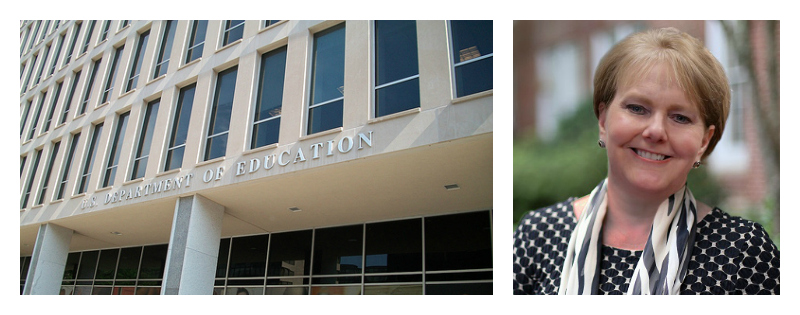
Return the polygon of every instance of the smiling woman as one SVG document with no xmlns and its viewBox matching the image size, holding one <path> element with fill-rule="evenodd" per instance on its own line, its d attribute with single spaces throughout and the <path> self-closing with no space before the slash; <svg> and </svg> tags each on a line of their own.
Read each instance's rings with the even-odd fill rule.
<svg viewBox="0 0 800 315">
<path fill-rule="evenodd" d="M 599 145 L 607 150 L 608 174 L 589 195 L 530 212 L 522 220 L 515 234 L 514 255 L 514 294 L 779 294 L 779 251 L 759 224 L 735 217 L 696 200 L 686 185 L 687 177 L 713 150 L 723 132 L 730 105 L 730 86 L 721 65 L 698 40 L 672 27 L 647 31 L 629 36 L 611 49 L 598 65 L 594 82 L 594 111 L 598 119 Z"/>
</svg>

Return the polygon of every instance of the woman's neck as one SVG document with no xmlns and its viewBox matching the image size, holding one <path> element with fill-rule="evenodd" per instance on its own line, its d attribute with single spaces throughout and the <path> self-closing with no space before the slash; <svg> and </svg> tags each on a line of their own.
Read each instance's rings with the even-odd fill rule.
<svg viewBox="0 0 800 315">
<path fill-rule="evenodd" d="M 649 236 L 655 214 L 658 210 L 659 205 L 667 198 L 644 198 L 640 195 L 627 192 L 625 189 L 620 189 L 609 183 L 607 194 L 607 209 L 603 224 L 603 243 L 609 246 L 622 249 L 635 250 L 639 250 L 643 249 Z"/>
</svg>

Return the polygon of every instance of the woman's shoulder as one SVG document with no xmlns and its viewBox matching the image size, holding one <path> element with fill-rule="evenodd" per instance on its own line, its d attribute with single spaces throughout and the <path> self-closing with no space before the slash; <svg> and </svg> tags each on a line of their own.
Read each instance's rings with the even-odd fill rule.
<svg viewBox="0 0 800 315">
<path fill-rule="evenodd" d="M 697 236 L 695 244 L 694 259 L 699 264 L 697 269 L 714 270 L 721 268 L 721 272 L 730 273 L 729 278 L 737 283 L 729 283 L 728 290 L 734 290 L 746 294 L 779 294 L 780 262 L 780 251 L 770 238 L 765 228 L 759 223 L 732 215 L 719 208 L 714 208 L 697 226 Z M 715 265 L 709 265 L 712 261 Z"/>
<path fill-rule="evenodd" d="M 554 220 L 563 220 L 574 219 L 573 207 L 573 203 L 576 199 L 575 197 L 571 197 L 566 200 L 528 212 L 520 221 L 519 226 L 534 226 L 543 222 L 551 222 Z"/>
</svg>

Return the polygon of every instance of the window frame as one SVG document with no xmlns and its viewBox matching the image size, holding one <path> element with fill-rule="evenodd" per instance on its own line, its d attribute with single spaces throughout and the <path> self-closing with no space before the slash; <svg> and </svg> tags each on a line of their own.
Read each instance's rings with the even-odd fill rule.
<svg viewBox="0 0 800 315">
<path fill-rule="evenodd" d="M 106 75 L 106 80 L 103 92 L 100 99 L 99 104 L 104 104 L 110 101 L 114 88 L 116 76 L 118 69 L 119 62 L 124 52 L 124 44 L 120 46 L 115 48 L 114 53 L 109 70 Z"/>
<path fill-rule="evenodd" d="M 44 46 L 44 57 L 41 61 L 39 65 L 39 70 L 38 68 L 36 78 L 33 85 L 35 86 L 39 84 L 41 81 L 41 76 L 43 72 L 48 59 L 51 48 L 52 42 L 49 44 Z"/>
<path fill-rule="evenodd" d="M 282 116 L 283 98 L 283 94 L 285 86 L 286 72 L 286 61 L 288 57 L 288 45 L 283 45 L 279 47 L 260 54 L 259 59 L 258 78 L 256 82 L 256 96 L 255 103 L 253 107 L 252 118 L 252 123 L 250 127 L 250 150 L 255 149 L 278 143 L 280 135 L 280 122 L 278 122 L 278 132 L 277 141 L 257 146 L 256 140 L 257 130 L 258 126 L 273 120 L 280 120 Z M 265 80 L 265 75 L 271 75 L 266 72 L 266 59 L 282 53 L 283 55 L 283 67 L 281 75 L 280 102 L 280 107 L 278 107 L 278 114 L 264 118 L 258 115 L 261 109 L 263 97 Z"/>
<path fill-rule="evenodd" d="M 205 47 L 206 38 L 208 34 L 208 20 L 193 20 L 189 27 L 187 47 L 186 55 L 184 57 L 184 64 L 187 64 L 197 59 L 201 59 L 203 54 L 203 50 Z M 201 23 L 203 23 L 203 34 L 202 39 L 198 42 L 197 30 Z M 190 58 L 193 56 L 193 52 L 199 48 L 200 50 L 200 55 L 195 58 Z"/>
<path fill-rule="evenodd" d="M 65 100 L 62 111 L 59 124 L 63 124 L 66 122 L 71 106 L 72 101 L 80 80 L 81 72 L 83 71 L 79 70 L 77 72 L 73 73 L 71 85 L 69 95 Z"/>
<path fill-rule="evenodd" d="M 28 207 L 28 202 L 31 196 L 31 191 L 33 186 L 33 182 L 36 174 L 38 171 L 38 167 L 41 157 L 43 149 L 34 150 L 35 157 L 33 167 L 29 172 L 27 183 L 25 191 L 22 196 L 21 205 L 20 209 L 24 209 Z"/>
<path fill-rule="evenodd" d="M 148 102 L 144 106 L 143 116 L 141 120 L 140 131 L 136 140 L 136 146 L 133 152 L 133 157 L 131 167 L 131 174 L 128 180 L 134 180 L 139 178 L 143 178 L 146 174 L 146 170 L 152 145 L 153 134 L 155 130 L 159 107 L 162 99 L 158 98 Z M 137 171 L 143 167 L 142 176 L 137 176 Z M 145 149 L 144 144 L 149 142 L 149 144 Z M 144 162 L 140 163 L 143 159 Z M 154 128 L 149 128 L 151 126 Z"/>
<path fill-rule="evenodd" d="M 60 54 L 63 47 L 63 44 L 66 39 L 66 33 L 62 33 L 59 37 L 55 54 L 54 53 L 53 59 L 51 63 L 50 69 L 48 73 L 48 76 L 54 74 L 57 67 Z"/>
<path fill-rule="evenodd" d="M 66 191 L 66 186 L 68 182 L 73 160 L 77 146 L 78 146 L 81 134 L 79 131 L 78 133 L 72 134 L 72 138 L 70 144 L 69 152 L 62 163 L 62 167 L 61 174 L 58 184 L 57 192 L 54 195 L 54 200 L 60 200 L 64 198 L 64 191 Z"/>
<path fill-rule="evenodd" d="M 67 49 L 68 54 L 66 55 L 62 65 L 62 67 L 66 66 L 71 60 L 74 54 L 75 47 L 77 43 L 77 40 L 81 30 L 82 26 L 83 23 L 79 21 L 79 22 L 74 23 L 75 27 L 73 27 L 73 34 L 68 50 Z"/>
<path fill-rule="evenodd" d="M 91 93 L 93 88 L 93 84 L 96 78 L 97 73 L 100 69 L 100 63 L 102 62 L 102 58 L 98 58 L 100 59 L 95 60 L 91 66 L 91 72 L 86 83 L 84 93 L 83 99 L 81 101 L 80 110 L 77 115 L 85 114 L 91 97 Z"/>
<path fill-rule="evenodd" d="M 137 88 L 139 78 L 141 74 L 141 70 L 147 46 L 149 43 L 150 28 L 137 35 L 137 42 L 136 51 L 132 55 L 130 71 L 128 73 L 128 77 L 126 81 L 126 85 L 125 92 L 131 91 Z"/>
<path fill-rule="evenodd" d="M 448 43 L 450 48 L 448 54 L 451 61 L 450 67 L 452 87 L 452 97 L 455 99 L 461 98 L 489 91 L 493 91 L 493 84 L 491 89 L 489 89 L 472 93 L 461 95 L 458 94 L 458 86 L 457 84 L 459 80 L 457 74 L 457 68 L 488 59 L 493 59 L 493 48 L 491 53 L 477 57 L 464 61 L 456 61 L 453 55 L 454 55 L 456 47 L 454 41 L 452 21 L 447 19 L 447 29 Z"/>
<path fill-rule="evenodd" d="M 306 127 L 304 128 L 307 135 L 316 134 L 330 130 L 334 130 L 343 126 L 343 114 L 340 118 L 339 126 L 323 130 L 312 130 L 312 110 L 319 107 L 337 102 L 342 100 L 342 112 L 344 112 L 344 93 L 345 89 L 343 85 L 341 90 L 342 96 L 337 97 L 316 103 L 314 103 L 314 97 L 316 89 L 316 82 L 315 74 L 317 65 L 316 58 L 318 44 L 317 43 L 318 38 L 336 31 L 341 28 L 344 29 L 345 35 L 344 43 L 345 47 L 343 48 L 344 52 L 342 60 L 342 69 L 343 67 L 342 80 L 343 84 L 346 77 L 346 69 L 345 65 L 346 59 L 346 22 L 341 22 L 314 33 L 311 40 L 311 54 L 310 56 L 311 64 L 309 68 L 309 77 L 308 100 L 305 111 L 306 117 L 305 121 Z"/>
<path fill-rule="evenodd" d="M 114 137 L 109 139 L 110 148 L 107 149 L 109 153 L 104 171 L 103 180 L 101 186 L 101 188 L 109 187 L 114 185 L 120 158 L 128 121 L 130 116 L 130 109 L 128 111 L 118 114 L 116 119 Z"/>
<path fill-rule="evenodd" d="M 218 121 L 219 105 L 222 85 L 224 76 L 234 73 L 233 78 L 233 90 L 230 92 L 231 96 L 230 107 L 231 105 L 230 113 L 233 114 L 233 106 L 235 102 L 236 83 L 238 78 L 238 64 L 229 67 L 217 73 L 214 85 L 215 86 L 211 100 L 211 106 L 209 110 L 209 118 L 206 125 L 206 134 L 203 147 L 203 161 L 207 161 L 226 156 L 226 152 L 219 156 L 211 157 L 212 140 L 219 139 L 224 137 L 225 147 L 225 151 L 227 151 L 227 141 L 230 130 L 231 117 L 229 116 L 227 121 Z M 221 123 L 226 124 L 225 130 L 213 134 L 215 127 Z"/>
<path fill-rule="evenodd" d="M 414 80 L 417 80 L 417 96 L 419 99 L 421 92 L 419 86 L 420 73 L 419 68 L 419 60 L 417 28 L 416 21 L 409 21 L 414 23 L 414 38 L 417 39 L 415 43 L 414 52 L 416 55 L 416 74 L 384 83 L 378 84 L 379 62 L 379 50 L 378 46 L 380 42 L 378 36 L 378 25 L 379 19 L 371 22 L 371 29 L 374 36 L 371 36 L 372 64 L 371 97 L 372 103 L 371 108 L 373 118 L 379 118 L 421 107 L 421 99 L 415 106 L 405 109 L 397 111 L 385 113 L 379 115 L 378 91 L 387 88 Z"/>
<path fill-rule="evenodd" d="M 185 157 L 185 149 L 188 136 L 189 125 L 191 124 L 192 112 L 197 90 L 197 83 L 195 82 L 178 89 L 177 101 L 172 114 L 172 123 L 170 129 L 169 136 L 165 142 L 166 146 L 166 151 L 164 155 L 164 164 L 163 171 L 168 171 L 181 168 Z M 184 114 L 185 96 L 184 92 L 192 89 L 192 95 L 185 113 L 189 115 L 188 119 L 186 121 L 185 126 L 180 124 L 182 114 Z M 170 168 L 170 165 L 173 159 L 172 153 L 179 149 L 184 149 L 181 153 L 180 158 L 180 162 L 176 168 Z M 176 136 L 178 135 L 179 129 L 182 129 L 185 128 L 186 136 L 181 144 L 175 144 Z"/>
<path fill-rule="evenodd" d="M 46 89 L 45 91 L 41 92 L 39 97 L 40 97 L 37 108 L 35 116 L 33 116 L 33 119 L 31 127 L 29 130 L 29 133 L 27 137 L 27 140 L 32 140 L 36 131 L 38 127 L 38 120 L 40 119 L 42 109 L 44 106 L 44 102 L 46 98 L 47 94 L 47 93 Z"/>
<path fill-rule="evenodd" d="M 247 20 L 241 20 L 241 22 L 235 25 L 231 25 L 233 21 L 239 21 L 237 20 L 224 20 L 222 24 L 222 33 L 221 31 L 222 39 L 220 47 L 224 47 L 229 45 L 244 37 L 244 27 Z M 231 40 L 229 37 L 233 30 L 241 26 L 242 35 L 238 38 Z"/>
<path fill-rule="evenodd" d="M 153 68 L 153 77 L 150 79 L 155 79 L 167 73 L 171 56 L 171 52 L 174 41 L 175 34 L 177 31 L 177 20 L 166 20 L 161 23 L 162 30 L 157 53 Z"/>
<path fill-rule="evenodd" d="M 99 138 L 101 138 L 103 129 L 104 122 L 100 122 L 100 123 L 92 125 L 92 136 L 89 140 L 87 150 L 83 162 L 83 166 L 80 177 L 78 179 L 78 185 L 76 185 L 77 190 L 75 195 L 79 195 L 87 192 L 92 173 L 94 166 L 94 162 L 97 151 L 97 148 L 99 144 Z"/>
<path fill-rule="evenodd" d="M 38 197 L 34 205 L 40 205 L 44 203 L 45 195 L 48 188 L 50 179 L 55 162 L 56 156 L 58 155 L 61 141 L 56 141 L 51 148 L 47 169 L 43 175 L 40 181 L 40 187 Z"/>
<path fill-rule="evenodd" d="M 94 28 L 96 24 L 97 20 L 90 20 L 89 23 L 89 27 L 87 30 L 86 36 L 79 55 L 81 55 L 87 52 L 88 52 L 89 46 L 91 42 L 91 36 L 92 38 Z"/>
<path fill-rule="evenodd" d="M 42 133 L 49 131 L 57 103 L 60 98 L 60 96 L 64 82 L 62 81 L 56 83 L 55 89 L 55 93 L 50 104 L 50 108 L 42 130 Z"/>
</svg>

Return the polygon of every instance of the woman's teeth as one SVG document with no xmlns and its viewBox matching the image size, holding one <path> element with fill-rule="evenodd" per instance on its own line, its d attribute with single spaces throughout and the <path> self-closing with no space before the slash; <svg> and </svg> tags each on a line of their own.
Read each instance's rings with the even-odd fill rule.
<svg viewBox="0 0 800 315">
<path fill-rule="evenodd" d="M 649 152 L 636 149 L 635 152 L 640 156 L 647 159 L 653 160 L 660 161 L 664 160 L 667 156 L 659 154 Z"/>
</svg>

